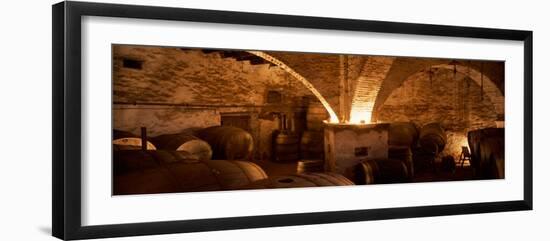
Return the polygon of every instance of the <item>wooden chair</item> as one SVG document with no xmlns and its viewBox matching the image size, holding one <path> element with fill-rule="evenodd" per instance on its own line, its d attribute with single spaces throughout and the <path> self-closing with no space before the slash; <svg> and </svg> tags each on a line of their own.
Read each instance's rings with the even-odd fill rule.
<svg viewBox="0 0 550 241">
<path fill-rule="evenodd" d="M 468 160 L 471 164 L 471 154 L 468 147 L 466 146 L 462 146 L 462 150 L 459 161 L 460 161 L 461 165 L 461 168 L 463 168 L 465 160 Z"/>
</svg>

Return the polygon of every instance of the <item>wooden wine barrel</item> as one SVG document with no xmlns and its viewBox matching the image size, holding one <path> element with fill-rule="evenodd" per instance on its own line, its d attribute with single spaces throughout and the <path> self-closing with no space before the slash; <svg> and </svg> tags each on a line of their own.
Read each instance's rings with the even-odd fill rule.
<svg viewBox="0 0 550 241">
<path fill-rule="evenodd" d="M 199 160 L 210 160 L 212 157 L 212 149 L 208 143 L 202 140 L 195 136 L 188 133 L 180 133 L 176 134 L 167 134 L 158 136 L 152 139 L 152 140 L 158 150 L 171 150 L 184 151 L 190 154 L 197 156 Z"/>
<path fill-rule="evenodd" d="M 123 150 L 141 150 L 141 137 L 128 132 L 114 129 L 113 132 L 113 140 L 112 142 L 114 151 Z M 156 148 L 154 144 L 149 141 L 147 141 L 147 150 L 156 150 Z"/>
<path fill-rule="evenodd" d="M 199 162 L 197 157 L 188 153 L 181 151 L 153 150 L 148 151 L 134 150 L 121 150 L 113 152 L 113 174 L 117 175 L 129 172 L 133 172 L 145 169 L 152 169 L 165 164 L 178 162 L 193 163 Z"/>
<path fill-rule="evenodd" d="M 454 172 L 456 168 L 456 163 L 454 157 L 450 155 L 446 155 L 441 158 L 441 170 L 445 172 Z"/>
<path fill-rule="evenodd" d="M 487 160 L 488 160 L 486 168 L 485 167 L 486 172 L 481 174 L 486 177 L 498 179 L 502 179 L 505 178 L 505 169 L 504 150 L 504 146 L 502 143 L 502 149 L 498 150 L 499 149 L 494 147 L 500 145 L 495 143 L 500 141 L 493 138 L 490 142 L 486 142 L 486 144 L 481 146 L 480 150 L 489 149 L 492 151 L 492 155 L 487 156 Z M 488 152 L 483 152 L 486 153 Z"/>
<path fill-rule="evenodd" d="M 113 159 L 112 163 L 113 167 L 113 175 L 119 175 L 132 172 L 135 172 L 146 169 L 151 169 L 156 167 L 159 165 L 157 161 L 150 153 L 150 151 L 130 150 L 120 150 L 118 151 L 113 151 Z"/>
<path fill-rule="evenodd" d="M 255 164 L 251 162 L 245 161 L 240 161 L 214 160 L 204 162 L 210 169 L 213 174 L 215 175 L 221 189 L 224 190 L 233 190 L 238 189 L 243 186 L 259 180 L 262 180 L 268 178 L 267 174 L 265 172 L 262 168 Z"/>
<path fill-rule="evenodd" d="M 443 150 L 446 144 L 447 139 L 444 131 L 440 123 L 431 123 L 423 126 L 420 132 L 419 140 L 419 144 L 423 149 L 432 151 L 433 153 L 437 154 Z"/>
<path fill-rule="evenodd" d="M 113 186 L 115 195 L 178 192 L 212 191 L 221 190 L 235 190 L 256 181 L 268 178 L 263 169 L 253 163 L 244 161 L 212 160 L 203 161 L 173 160 L 178 158 L 178 152 L 174 151 L 120 151 L 114 153 L 114 179 Z M 172 157 L 167 157 L 172 154 Z M 156 153 L 160 152 L 164 154 Z"/>
<path fill-rule="evenodd" d="M 294 162 L 299 160 L 300 156 L 299 147 L 300 147 L 299 140 L 299 136 L 294 133 L 286 132 L 281 132 L 275 137 L 274 156 L 274 161 L 279 162 Z"/>
<path fill-rule="evenodd" d="M 487 128 L 485 129 L 476 130 L 468 132 L 468 144 L 470 149 L 471 157 L 470 164 L 476 171 L 476 176 L 479 178 L 504 178 L 504 128 Z"/>
<path fill-rule="evenodd" d="M 324 132 L 318 131 L 304 131 L 300 143 L 300 150 L 302 159 L 324 159 Z"/>
<path fill-rule="evenodd" d="M 379 184 L 398 183 L 402 183 L 410 181 L 410 177 L 407 170 L 405 163 L 400 160 L 395 160 L 389 159 L 387 160 L 369 160 L 361 162 L 356 168 L 356 178 L 355 183 L 359 185 L 360 184 Z"/>
<path fill-rule="evenodd" d="M 422 147 L 418 147 L 413 149 L 413 164 L 414 170 L 418 172 L 424 170 L 431 170 L 433 171 L 435 167 L 436 156 L 437 150 L 435 153 L 433 150 L 437 149 L 437 145 L 435 143 L 431 143 L 432 146 L 426 150 Z"/>
<path fill-rule="evenodd" d="M 113 151 L 113 195 L 140 194 L 148 194 L 157 193 L 178 192 L 180 189 L 179 184 L 161 164 L 176 162 L 197 162 L 199 160 L 187 159 L 188 154 L 182 152 L 160 150 L 156 151 L 127 150 Z"/>
<path fill-rule="evenodd" d="M 388 158 L 391 159 L 396 160 L 400 160 L 405 164 L 407 168 L 408 174 L 410 177 L 414 177 L 414 171 L 413 154 L 410 147 L 408 146 L 389 146 L 388 151 Z"/>
<path fill-rule="evenodd" d="M 394 146 L 413 146 L 416 144 L 419 134 L 417 128 L 415 124 L 411 122 L 393 122 L 395 123 L 390 123 L 389 127 L 388 136 L 388 144 Z"/>
<path fill-rule="evenodd" d="M 323 122 L 329 118 L 329 115 L 327 111 L 323 105 L 319 102 L 311 102 L 313 103 L 309 103 L 307 112 L 306 117 L 307 125 L 307 129 L 310 130 L 314 131 L 318 131 L 322 130 L 324 126 Z"/>
<path fill-rule="evenodd" d="M 205 128 L 197 132 L 197 137 L 207 142 L 212 147 L 212 159 L 223 160 L 250 160 L 252 157 L 254 149 L 254 141 L 251 134 L 241 128 L 229 126 L 215 126 L 211 127 Z"/>
<path fill-rule="evenodd" d="M 113 176 L 113 195 L 121 195 L 144 194 L 166 193 L 177 192 L 180 190 L 179 184 L 174 180 L 172 176 L 168 174 L 166 170 L 162 168 L 157 167 L 155 168 L 147 169 L 116 175 Z"/>
<path fill-rule="evenodd" d="M 257 181 L 251 184 L 246 186 L 246 189 L 286 188 L 305 187 L 335 186 L 343 186 L 354 185 L 354 183 L 340 174 L 332 173 L 302 173 L 300 174 L 289 175 L 281 176 L 274 176 L 263 180 Z"/>
<path fill-rule="evenodd" d="M 324 170 L 324 160 L 300 160 L 297 165 L 297 173 L 301 173 L 318 172 L 323 172 Z"/>
</svg>

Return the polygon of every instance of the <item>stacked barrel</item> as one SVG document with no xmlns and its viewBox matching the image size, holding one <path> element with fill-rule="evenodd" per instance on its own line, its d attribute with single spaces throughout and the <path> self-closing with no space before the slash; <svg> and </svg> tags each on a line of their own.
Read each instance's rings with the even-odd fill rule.
<svg viewBox="0 0 550 241">
<path fill-rule="evenodd" d="M 298 162 L 297 167 L 297 173 L 302 173 L 319 172 L 323 172 L 324 170 L 324 160 L 319 159 L 315 160 L 314 160 L 303 159 Z"/>
<path fill-rule="evenodd" d="M 266 173 L 257 165 L 249 161 L 254 149 L 252 136 L 246 131 L 236 127 L 220 126 L 215 126 L 196 130 L 186 130 L 179 133 L 161 135 L 148 140 L 145 136 L 139 137 L 127 132 L 117 130 L 113 132 L 113 191 L 114 195 L 201 191 L 228 190 L 238 189 L 255 181 L 267 178 Z"/>
<path fill-rule="evenodd" d="M 436 156 L 445 148 L 446 142 L 446 135 L 440 123 L 430 123 L 423 126 L 419 130 L 413 122 L 395 122 L 389 124 L 388 137 L 388 159 L 380 160 L 366 160 L 357 165 L 355 171 L 355 180 L 356 184 L 400 183 L 413 181 L 415 174 L 415 170 L 421 169 L 427 167 L 434 167 Z"/>
<path fill-rule="evenodd" d="M 320 172 L 324 171 L 324 123 L 329 117 L 328 113 L 323 105 L 319 102 L 311 102 L 308 104 L 306 117 L 307 123 L 307 130 L 302 133 L 300 144 L 300 148 L 301 160 L 298 164 L 297 171 L 299 173 L 314 172 Z"/>
<path fill-rule="evenodd" d="M 306 129 L 302 133 L 290 131 L 286 126 L 284 116 L 282 121 L 281 129 L 273 132 L 273 137 L 272 141 L 273 145 L 273 151 L 272 160 L 276 162 L 297 162 L 300 170 L 296 171 L 301 172 L 316 171 L 320 170 L 318 163 L 324 161 L 324 121 L 328 119 L 328 113 L 325 108 L 320 102 L 313 101 L 308 101 L 307 105 L 306 122 Z"/>
<path fill-rule="evenodd" d="M 280 132 L 276 132 L 275 137 L 274 157 L 274 161 L 279 162 L 294 162 L 298 161 L 300 157 L 299 150 L 299 135 L 295 133 L 288 131 L 282 131 Z"/>
<path fill-rule="evenodd" d="M 113 134 L 112 136 L 113 140 L 112 142 L 113 146 L 113 150 L 138 150 L 142 149 L 143 146 L 141 137 L 133 134 L 129 132 L 118 130 L 113 130 Z M 155 150 L 156 148 L 154 144 L 146 140 L 145 149 L 150 150 Z"/>
<path fill-rule="evenodd" d="M 201 161 L 194 159 L 185 152 L 181 151 L 172 151 L 160 150 L 152 151 L 130 150 L 115 151 L 113 155 L 114 164 L 113 173 L 114 177 L 113 188 L 113 195 L 140 194 L 165 193 L 174 192 L 186 192 L 226 190 L 234 190 L 258 180 L 267 178 L 266 174 L 260 167 L 253 163 L 244 161 L 218 160 L 207 160 Z"/>
<path fill-rule="evenodd" d="M 396 159 L 391 159 L 379 160 L 375 159 L 361 162 L 356 168 L 355 184 L 380 184 L 397 183 L 401 183 L 410 181 L 410 175 L 408 169 L 406 165 L 403 161 Z"/>
<path fill-rule="evenodd" d="M 418 146 L 415 150 L 413 159 L 416 166 L 423 169 L 430 168 L 435 170 L 435 161 L 438 156 L 444 149 L 447 143 L 447 139 L 445 131 L 440 123 L 430 123 L 423 126 L 420 131 L 418 142 Z"/>
<path fill-rule="evenodd" d="M 345 177 L 339 174 L 333 173 L 303 173 L 299 174 L 295 174 L 269 177 L 269 178 L 253 182 L 244 188 L 251 189 L 291 188 L 300 187 L 311 187 L 334 186 L 347 186 L 354 185 L 354 183 Z"/>
<path fill-rule="evenodd" d="M 163 150 L 168 150 L 185 152 L 196 157 L 196 159 L 203 160 L 210 160 L 212 157 L 212 149 L 210 145 L 205 141 L 200 139 L 191 133 L 181 132 L 183 133 L 161 135 L 153 138 L 153 142 L 155 143 L 157 148 Z"/>
<path fill-rule="evenodd" d="M 322 160 L 302 161 L 300 165 L 301 173 L 284 176 L 276 176 L 269 178 L 261 167 L 249 161 L 254 148 L 252 137 L 248 132 L 236 127 L 216 126 L 191 131 L 187 130 L 180 133 L 161 135 L 150 139 L 151 141 L 141 142 L 146 139 L 144 128 L 142 128 L 142 137 L 138 137 L 127 132 L 115 131 L 113 142 L 113 194 L 118 195 L 210 191 L 264 188 L 308 187 L 321 186 L 354 185 L 351 181 L 340 175 L 329 173 L 322 173 Z M 277 143 L 285 148 L 278 148 L 279 161 L 285 161 L 298 159 L 298 148 L 300 143 L 298 136 L 288 132 L 278 133 Z M 128 141 L 122 141 L 121 138 L 133 138 Z"/>
<path fill-rule="evenodd" d="M 254 150 L 254 141 L 252 135 L 246 131 L 240 128 L 229 126 L 215 126 L 202 129 L 197 132 L 197 136 L 208 143 L 212 148 L 212 158 L 215 159 L 237 160 L 242 159 L 251 160 Z"/>
<path fill-rule="evenodd" d="M 419 141 L 419 146 L 426 151 L 434 154 L 435 155 L 439 154 L 445 147 L 447 138 L 443 128 L 440 123 L 431 123 L 423 126 L 420 132 Z"/>
<path fill-rule="evenodd" d="M 303 132 L 300 143 L 301 159 L 309 159 L 320 160 L 324 159 L 324 134 L 322 130 L 313 130 L 309 129 Z"/>
<path fill-rule="evenodd" d="M 468 142 L 471 154 L 471 166 L 474 168 L 477 178 L 484 179 L 504 178 L 504 135 L 505 133 L 504 128 L 487 128 L 485 129 L 476 130 L 468 132 Z"/>
<path fill-rule="evenodd" d="M 356 184 L 378 184 L 397 183 L 410 182 L 414 175 L 414 167 L 411 149 L 416 145 L 418 137 L 418 131 L 415 125 L 410 122 L 395 122 L 389 124 L 388 131 L 388 159 L 373 159 L 363 161 L 355 167 L 355 178 L 354 180 Z"/>
<path fill-rule="evenodd" d="M 407 168 L 407 171 L 410 178 L 414 177 L 414 168 L 412 150 L 417 144 L 419 132 L 415 124 L 411 122 L 396 122 L 390 124 L 389 128 L 388 137 L 388 159 L 399 160 L 403 162 Z"/>
</svg>

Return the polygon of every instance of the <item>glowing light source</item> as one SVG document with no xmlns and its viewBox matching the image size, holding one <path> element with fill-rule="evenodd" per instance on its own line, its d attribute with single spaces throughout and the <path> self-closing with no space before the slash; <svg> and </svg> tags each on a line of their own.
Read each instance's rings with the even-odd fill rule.
<svg viewBox="0 0 550 241">
<path fill-rule="evenodd" d="M 373 56 L 368 58 L 362 69 L 360 74 L 356 81 L 351 103 L 351 107 L 349 115 L 349 122 L 352 124 L 370 124 L 372 121 L 372 116 L 374 105 L 381 87 L 381 86 L 395 59 L 394 57 L 375 57 Z"/>
<path fill-rule="evenodd" d="M 467 137 L 466 136 L 460 141 L 460 145 L 466 147 L 468 147 L 469 149 L 469 145 Z"/>
<path fill-rule="evenodd" d="M 352 111 L 350 115 L 350 123 L 353 124 L 366 124 L 371 123 L 372 113 L 372 111 L 366 110 L 353 110 L 354 109 L 352 105 L 352 110 Z"/>
</svg>

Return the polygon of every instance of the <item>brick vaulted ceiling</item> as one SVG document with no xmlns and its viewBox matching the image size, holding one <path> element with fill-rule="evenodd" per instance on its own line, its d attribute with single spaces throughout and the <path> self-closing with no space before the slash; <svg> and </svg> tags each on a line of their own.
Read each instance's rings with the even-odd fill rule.
<svg viewBox="0 0 550 241">
<path fill-rule="evenodd" d="M 356 55 L 321 54 L 315 53 L 297 53 L 268 51 L 266 53 L 276 58 L 309 81 L 328 102 L 332 108 L 340 113 L 350 112 L 352 102 L 368 102 L 368 106 L 376 118 L 376 113 L 395 90 L 402 86 L 409 77 L 423 71 L 428 71 L 435 66 L 447 66 L 445 71 L 452 71 L 454 64 L 459 65 L 461 70 L 468 69 L 478 73 L 483 72 L 486 80 L 491 79 L 493 89 L 485 89 L 487 95 L 498 95 L 502 98 L 504 91 L 504 67 L 503 63 L 484 61 L 483 67 L 480 61 L 470 61 L 443 59 L 404 57 L 391 57 Z M 272 64 L 244 51 L 230 51 L 210 50 L 202 49 L 203 55 L 197 53 L 196 56 L 209 56 L 210 60 L 219 62 L 248 63 L 242 66 L 250 66 L 253 70 L 258 68 L 252 66 L 261 66 L 281 72 L 280 68 Z M 153 51 L 168 52 L 173 54 L 182 53 L 189 53 L 199 51 L 191 49 L 169 50 L 156 49 Z M 346 79 L 347 87 L 342 92 L 342 79 Z M 173 83 L 167 80 L 168 75 L 161 78 L 165 83 Z M 470 76 L 479 85 L 480 81 L 474 76 Z M 341 95 L 346 93 L 348 103 Z M 221 56 L 221 60 L 216 60 L 215 56 Z M 343 103 L 347 103 L 348 107 L 344 107 Z M 175 56 L 170 59 L 179 59 Z M 265 64 L 270 64 L 270 68 Z M 503 110 L 503 105 L 499 108 Z"/>
<path fill-rule="evenodd" d="M 356 55 L 346 55 L 346 65 L 342 65 L 342 55 L 332 54 L 307 53 L 303 54 L 290 52 L 283 52 L 267 51 L 266 53 L 276 58 L 305 78 L 328 100 L 333 109 L 342 108 L 340 94 L 340 88 L 337 88 L 343 75 L 349 80 L 350 101 L 355 103 L 356 109 L 372 109 L 375 115 L 383 105 L 388 97 L 411 76 L 417 73 L 446 65 L 451 66 L 455 64 L 461 69 L 470 69 L 474 72 L 483 73 L 486 79 L 490 79 L 496 88 L 489 89 L 487 94 L 502 97 L 504 93 L 504 66 L 497 62 L 484 61 L 483 66 L 480 61 L 406 57 L 391 57 Z M 248 61 L 252 64 L 269 64 L 269 62 L 263 62 L 257 58 L 251 58 L 245 55 L 232 56 L 237 61 Z M 368 102 L 368 107 L 364 106 L 360 107 L 361 103 L 357 104 L 356 102 Z M 496 107 L 502 109 L 498 112 L 502 114 L 504 106 Z M 476 83 L 480 84 L 479 78 Z M 345 68 L 344 73 L 341 68 Z"/>
<path fill-rule="evenodd" d="M 378 91 L 372 100 L 373 109 L 376 113 L 382 106 L 388 97 L 408 79 L 408 77 L 420 72 L 447 65 L 452 67 L 455 63 L 462 70 L 471 69 L 472 73 L 483 73 L 486 80 L 488 79 L 492 81 L 491 85 L 497 87 L 492 90 L 488 90 L 488 95 L 493 95 L 502 97 L 504 94 L 504 68 L 503 64 L 497 62 L 483 61 L 483 67 L 480 61 L 405 57 L 389 58 L 391 57 L 372 57 L 369 61 L 369 56 L 349 55 L 346 67 L 346 74 L 351 83 L 351 91 L 354 92 L 358 84 L 363 82 L 368 85 L 377 85 L 372 87 Z M 321 94 L 331 101 L 331 105 L 338 106 L 336 98 L 340 93 L 337 87 L 342 74 L 339 55 L 335 54 L 310 54 L 302 55 L 293 53 L 281 52 L 267 52 L 272 56 L 277 58 L 283 62 L 310 81 L 314 86 L 318 87 Z M 374 84 L 373 79 L 377 78 L 378 82 Z M 478 78 L 476 83 L 480 84 Z M 362 86 L 363 89 L 369 86 Z M 365 81 L 368 79 L 372 81 Z"/>
<path fill-rule="evenodd" d="M 330 99 L 333 96 L 338 96 L 339 92 L 338 88 L 329 88 L 329 86 L 338 86 L 339 82 L 339 55 L 311 54 L 303 55 L 294 53 L 280 52 L 267 52 L 272 56 L 278 59 L 299 73 L 313 84 L 325 97 Z M 319 83 L 324 81 L 324 84 Z M 324 85 L 328 88 L 323 88 Z"/>
<path fill-rule="evenodd" d="M 400 57 L 395 60 L 382 85 L 376 99 L 374 108 L 375 112 L 380 109 L 388 97 L 408 79 L 408 77 L 413 75 L 419 72 L 428 70 L 432 67 L 444 65 L 451 65 L 455 64 L 464 68 L 470 68 L 472 72 L 483 72 L 486 79 L 490 79 L 497 88 L 500 93 L 491 93 L 491 94 L 504 96 L 504 65 L 497 62 L 493 62 L 483 61 L 483 67 L 480 61 L 471 61 L 444 59 L 412 58 L 414 57 Z"/>
</svg>

